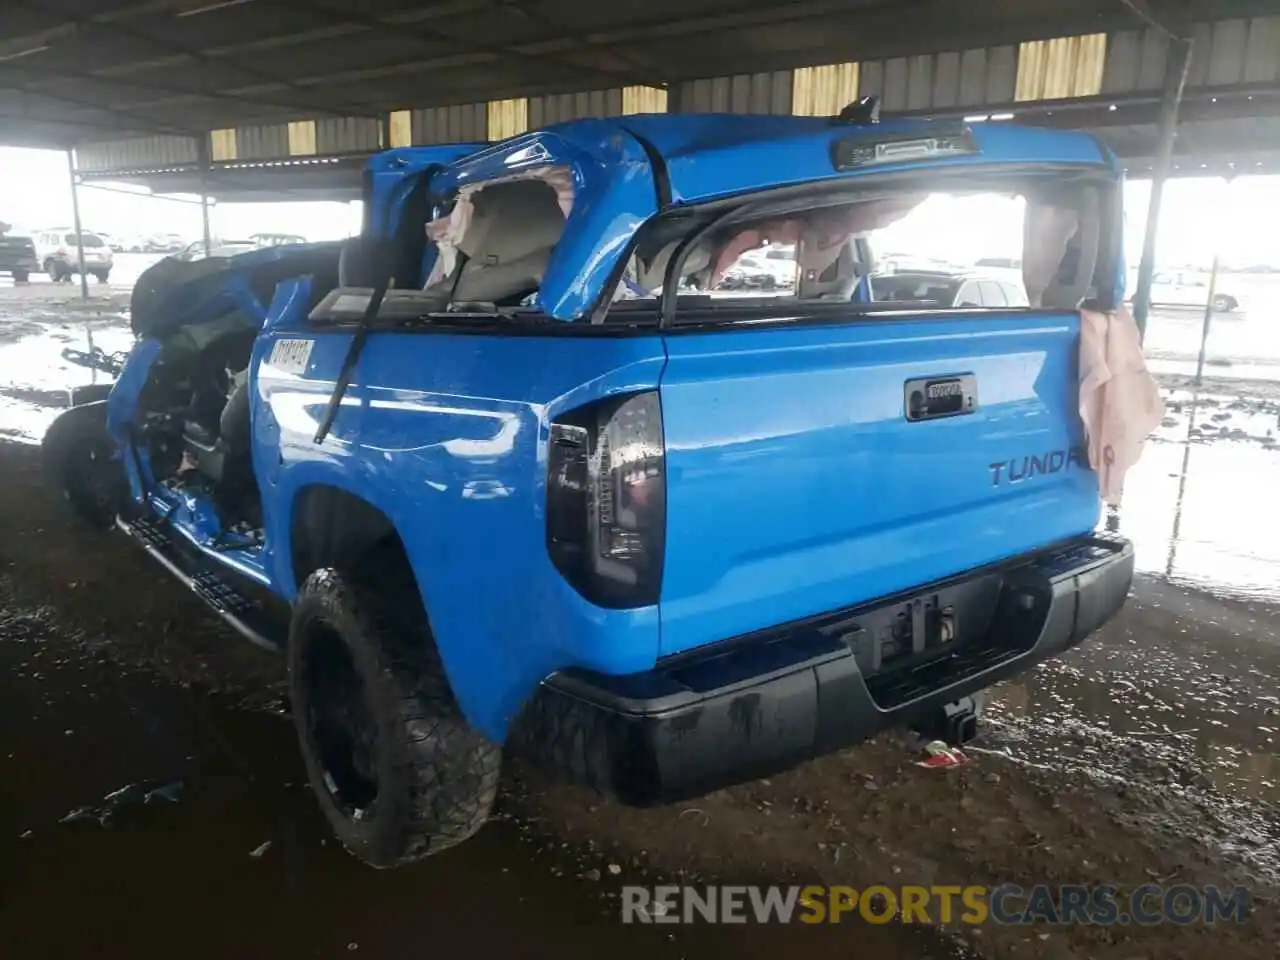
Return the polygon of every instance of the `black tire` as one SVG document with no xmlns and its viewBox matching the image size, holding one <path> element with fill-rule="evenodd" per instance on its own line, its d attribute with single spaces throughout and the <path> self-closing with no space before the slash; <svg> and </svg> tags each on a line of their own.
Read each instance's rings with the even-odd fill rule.
<svg viewBox="0 0 1280 960">
<path fill-rule="evenodd" d="M 100 282 L 104 284 L 108 282 L 110 270 L 97 270 L 95 271 L 91 271 L 93 276 Z"/>
<path fill-rule="evenodd" d="M 15 283 L 26 283 L 29 279 L 29 272 L 25 270 L 14 270 L 12 276 Z"/>
<path fill-rule="evenodd" d="M 70 388 L 70 405 L 74 407 L 81 406 L 105 400 L 113 388 L 114 383 L 99 383 L 79 386 Z"/>
<path fill-rule="evenodd" d="M 1212 301 L 1214 311 L 1219 312 L 1230 312 L 1237 308 L 1237 303 L 1234 298 L 1227 295 L 1217 294 Z"/>
<path fill-rule="evenodd" d="M 376 868 L 394 867 L 433 854 L 468 839 L 485 823 L 497 791 L 502 750 L 471 728 L 456 705 L 434 645 L 420 597 L 405 563 L 398 558 L 378 571 L 381 583 L 377 588 L 331 569 L 315 570 L 303 584 L 294 608 L 289 637 L 289 679 L 293 713 L 311 785 L 336 835 L 351 854 Z"/>
<path fill-rule="evenodd" d="M 127 496 L 127 481 L 121 461 L 114 459 L 115 446 L 107 431 L 105 399 L 73 407 L 60 415 L 49 428 L 42 443 L 42 459 L 46 483 L 60 495 L 78 519 L 97 529 L 106 529 L 112 525 Z"/>
</svg>

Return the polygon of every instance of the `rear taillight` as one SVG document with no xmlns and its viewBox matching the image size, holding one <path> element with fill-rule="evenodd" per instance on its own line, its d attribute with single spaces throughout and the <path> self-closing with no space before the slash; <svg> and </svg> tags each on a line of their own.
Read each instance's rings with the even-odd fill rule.
<svg viewBox="0 0 1280 960">
<path fill-rule="evenodd" d="M 644 606 L 657 602 L 661 582 L 665 533 L 665 459 L 659 394 L 648 392 L 594 403 L 565 415 L 551 423 L 548 462 L 547 546 L 554 564 L 579 592 L 598 605 L 615 608 Z"/>
</svg>

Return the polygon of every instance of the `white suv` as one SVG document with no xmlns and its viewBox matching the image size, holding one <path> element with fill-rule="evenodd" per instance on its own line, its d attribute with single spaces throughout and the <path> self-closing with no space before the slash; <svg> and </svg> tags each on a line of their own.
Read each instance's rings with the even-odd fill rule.
<svg viewBox="0 0 1280 960">
<path fill-rule="evenodd" d="M 56 282 L 68 280 L 79 271 L 79 252 L 77 248 L 75 231 L 67 227 L 40 231 L 34 235 L 37 257 L 42 269 Z M 81 234 L 85 273 L 107 283 L 113 263 L 113 254 L 106 242 L 96 234 L 83 230 Z"/>
</svg>

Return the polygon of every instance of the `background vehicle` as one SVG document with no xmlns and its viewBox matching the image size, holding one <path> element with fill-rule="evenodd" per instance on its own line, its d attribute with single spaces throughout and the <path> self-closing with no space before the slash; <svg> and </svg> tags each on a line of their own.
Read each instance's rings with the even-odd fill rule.
<svg viewBox="0 0 1280 960">
<path fill-rule="evenodd" d="M 794 288 L 797 276 L 797 266 L 794 247 L 768 246 L 760 250 L 744 254 L 726 271 L 717 289 L 728 290 L 789 290 Z"/>
<path fill-rule="evenodd" d="M 872 276 L 871 283 L 873 300 L 917 304 L 929 304 L 942 307 L 1025 308 L 1029 303 L 1022 283 L 983 274 L 958 274 L 939 272 L 914 271 Z"/>
<path fill-rule="evenodd" d="M 1209 298 L 1209 276 L 1205 273 L 1189 271 L 1165 271 L 1154 274 L 1151 289 L 1151 305 L 1205 308 Z M 1213 297 L 1213 309 L 1218 312 L 1231 312 L 1239 308 L 1239 300 L 1229 292 L 1223 290 L 1219 282 Z"/>
<path fill-rule="evenodd" d="M 53 482 L 84 517 L 125 531 L 245 636 L 287 652 L 293 714 L 311 783 L 328 820 L 349 851 L 379 867 L 402 863 L 462 841 L 481 827 L 493 801 L 504 749 L 639 804 L 669 802 L 767 774 L 904 724 L 961 742 L 975 733 L 978 691 L 1079 643 L 1123 604 L 1134 570 L 1130 546 L 1098 535 L 1099 481 L 1087 465 L 1077 389 L 1079 306 L 1086 294 L 1113 307 L 1118 269 L 1111 236 L 1122 175 L 1091 136 L 1059 131 L 915 121 L 865 123 L 831 118 L 641 116 L 574 121 L 498 143 L 394 149 L 368 161 L 363 235 L 345 243 L 282 246 L 194 263 L 165 258 L 139 278 L 130 311 L 138 341 L 106 402 L 70 409 L 49 430 L 43 449 Z M 1040 310 L 909 309 L 868 298 L 869 227 L 920 203 L 928 190 L 1015 190 L 1031 212 L 1070 203 L 1072 233 L 1042 238 L 1065 255 L 1037 294 Z M 790 236 L 807 267 L 788 298 L 685 293 L 685 276 L 709 291 L 732 254 Z M 623 277 L 660 296 L 615 297 Z"/>
<path fill-rule="evenodd" d="M 963 268 L 946 260 L 903 253 L 892 253 L 877 256 L 876 271 L 883 275 L 901 272 L 954 273 Z"/>
<path fill-rule="evenodd" d="M 254 233 L 248 238 L 260 248 L 292 244 L 304 244 L 308 242 L 304 236 L 285 233 Z"/>
<path fill-rule="evenodd" d="M 31 237 L 13 233 L 10 225 L 0 221 L 0 274 L 8 273 L 15 282 L 22 283 L 27 281 L 31 272 L 37 272 L 40 268 L 34 244 Z"/>
<path fill-rule="evenodd" d="M 250 239 L 238 240 L 227 240 L 214 238 L 209 246 L 202 240 L 196 241 L 188 245 L 176 255 L 178 259 L 186 261 L 194 261 L 204 259 L 208 257 L 219 258 L 225 258 L 252 251 L 260 248 L 256 242 Z"/>
<path fill-rule="evenodd" d="M 36 253 L 42 269 L 55 282 L 68 281 L 79 272 L 80 257 L 78 253 L 76 233 L 71 229 L 63 227 L 39 231 L 35 236 Z M 85 272 L 104 283 L 108 281 L 113 262 L 112 252 L 105 242 L 96 234 L 90 231 L 82 231 L 81 235 Z"/>
</svg>

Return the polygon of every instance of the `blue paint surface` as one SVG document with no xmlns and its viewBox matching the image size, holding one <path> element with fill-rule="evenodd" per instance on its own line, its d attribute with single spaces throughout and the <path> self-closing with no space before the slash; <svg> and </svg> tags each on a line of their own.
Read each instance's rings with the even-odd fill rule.
<svg viewBox="0 0 1280 960">
<path fill-rule="evenodd" d="M 1045 468 L 1082 439 L 1076 408 L 1077 317 L 1070 314 L 833 318 L 819 325 L 601 337 L 381 331 L 370 335 L 331 430 L 321 445 L 313 440 L 352 341 L 353 330 L 313 327 L 306 318 L 317 293 L 306 275 L 288 277 L 265 299 L 250 277 L 266 265 L 281 275 L 304 248 L 283 248 L 234 257 L 219 278 L 170 291 L 171 310 L 155 337 L 237 307 L 263 323 L 250 363 L 252 458 L 262 497 L 265 543 L 244 549 L 215 549 L 219 525 L 210 502 L 157 488 L 144 450 L 128 450 L 142 387 L 162 347 L 154 336 L 138 343 L 109 400 L 109 426 L 123 448 L 134 495 L 207 555 L 291 601 L 306 570 L 293 570 L 292 523 L 300 499 L 319 486 L 347 492 L 385 514 L 405 545 L 452 687 L 468 720 L 496 741 L 542 677 L 571 665 L 617 674 L 647 670 L 662 656 L 889 594 L 1088 531 L 1099 515 L 1096 477 L 1076 462 Z M 601 297 L 640 228 L 660 212 L 662 176 L 644 145 L 662 156 L 672 205 L 686 205 L 788 185 L 855 179 L 882 171 L 838 172 L 830 159 L 835 141 L 868 130 L 804 118 L 685 115 L 575 121 L 495 144 L 392 150 L 369 161 L 371 233 L 390 235 L 415 175 L 429 174 L 431 195 L 442 202 L 457 188 L 553 163 L 572 171 L 576 205 L 543 279 L 538 306 L 558 321 L 581 320 Z M 659 603 L 634 609 L 604 609 L 585 600 L 552 565 L 546 548 L 547 440 L 552 420 L 588 402 L 648 390 L 659 391 L 666 448 L 666 560 Z M 1001 169 L 1011 164 L 1113 168 L 1113 160 L 1085 135 L 990 124 L 973 128 L 981 154 L 929 164 Z M 913 424 L 904 418 L 904 382 L 958 374 L 977 377 L 979 405 L 972 415 Z M 305 371 L 272 368 L 271 349 L 283 337 L 314 341 Z M 884 134 L 929 133 L 928 123 L 902 121 L 873 128 Z"/>
</svg>

